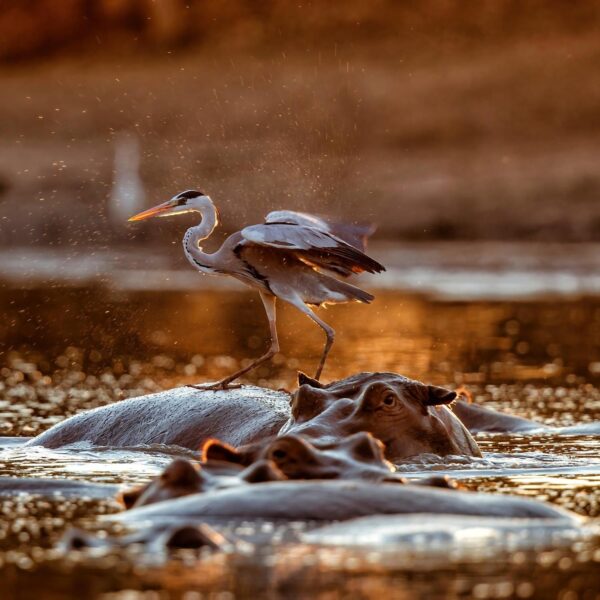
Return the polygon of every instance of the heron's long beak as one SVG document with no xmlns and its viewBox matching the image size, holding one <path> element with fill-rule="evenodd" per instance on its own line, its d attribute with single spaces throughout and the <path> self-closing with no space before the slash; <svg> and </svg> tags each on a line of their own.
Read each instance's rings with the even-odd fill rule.
<svg viewBox="0 0 600 600">
<path fill-rule="evenodd" d="M 139 221 L 143 220 L 163 214 L 170 209 L 174 208 L 175 204 L 172 200 L 170 200 L 152 208 L 148 209 L 133 216 L 128 219 L 129 222 L 135 221 Z"/>
</svg>

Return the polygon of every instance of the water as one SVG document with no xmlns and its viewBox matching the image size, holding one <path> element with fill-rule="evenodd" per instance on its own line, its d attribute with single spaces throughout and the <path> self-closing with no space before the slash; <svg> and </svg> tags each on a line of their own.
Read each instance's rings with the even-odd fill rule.
<svg viewBox="0 0 600 600">
<path fill-rule="evenodd" d="M 484 458 L 430 457 L 397 466 L 412 478 L 434 473 L 451 474 L 467 489 L 524 495 L 549 501 L 596 520 L 600 515 L 600 436 L 563 434 L 559 428 L 600 420 L 600 301 L 596 298 L 544 301 L 439 301 L 385 290 L 370 307 L 356 305 L 330 308 L 322 315 L 339 333 L 324 375 L 326 379 L 340 378 L 356 371 L 389 370 L 437 384 L 468 387 L 477 402 L 529 418 L 556 429 L 525 435 L 478 435 Z M 252 555 L 235 554 L 198 557 L 185 550 L 170 559 L 118 553 L 62 557 L 53 549 L 67 527 L 74 524 L 90 529 L 99 528 L 97 516 L 121 510 L 116 502 L 86 498 L 42 498 L 25 495 L 0 498 L 4 518 L 0 524 L 0 598 L 175 598 L 222 597 L 351 597 L 595 598 L 599 593 L 600 544 L 592 538 L 549 549 L 490 556 L 478 548 L 466 554 L 450 547 L 443 561 L 422 553 L 380 549 L 317 549 L 298 543 Z M 258 298 L 249 293 L 229 291 L 173 292 L 108 291 L 101 287 L 86 288 L 4 289 L 0 294 L 4 318 L 0 325 L 0 436 L 34 436 L 78 411 L 185 383 L 217 379 L 266 348 L 266 324 Z M 116 449 L 79 446 L 53 451 L 4 443 L 0 452 L 0 476 L 61 477 L 126 486 L 142 482 L 159 473 L 178 451 L 165 447 Z M 282 350 L 271 363 L 250 374 L 247 381 L 270 387 L 293 389 L 298 368 L 312 374 L 321 351 L 322 333 L 301 315 L 284 307 L 279 317 Z"/>
</svg>

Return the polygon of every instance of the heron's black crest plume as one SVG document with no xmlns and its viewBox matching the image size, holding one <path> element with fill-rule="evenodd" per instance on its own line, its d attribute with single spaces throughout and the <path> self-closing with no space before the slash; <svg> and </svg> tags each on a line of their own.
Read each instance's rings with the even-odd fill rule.
<svg viewBox="0 0 600 600">
<path fill-rule="evenodd" d="M 201 191 L 193 190 L 187 190 L 177 195 L 177 199 L 181 201 L 181 200 L 185 201 L 193 198 L 202 196 L 206 195 Z"/>
</svg>

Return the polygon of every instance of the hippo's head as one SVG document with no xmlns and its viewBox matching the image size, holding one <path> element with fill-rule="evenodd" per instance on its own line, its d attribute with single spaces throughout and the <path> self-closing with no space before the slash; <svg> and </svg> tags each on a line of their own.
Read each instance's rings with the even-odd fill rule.
<svg viewBox="0 0 600 600">
<path fill-rule="evenodd" d="M 205 459 L 211 460 L 228 461 L 242 465 L 257 464 L 253 461 L 266 461 L 275 465 L 289 479 L 356 479 L 379 480 L 394 476 L 395 467 L 385 459 L 383 444 L 367 432 L 359 432 L 337 441 L 321 443 L 313 440 L 309 441 L 301 436 L 292 434 L 281 436 L 264 442 L 234 449 L 213 439 L 204 446 L 203 453 Z"/>
<path fill-rule="evenodd" d="M 299 378 L 299 388 L 291 400 L 291 418 L 281 431 L 279 435 L 300 434 L 314 440 L 334 442 L 357 432 L 367 431 L 384 443 L 387 459 L 398 460 L 423 453 L 432 453 L 444 455 L 465 453 L 459 445 L 461 436 L 468 435 L 460 423 L 444 405 L 450 404 L 456 397 L 456 393 L 444 388 L 426 384 L 392 373 L 362 373 L 343 380 L 324 385 L 301 374 Z"/>
<path fill-rule="evenodd" d="M 123 505 L 128 509 L 215 489 L 220 489 L 246 483 L 254 483 L 286 479 L 274 464 L 264 460 L 258 461 L 249 467 L 244 468 L 234 464 L 217 461 L 205 463 L 197 467 L 185 459 L 175 459 L 158 477 L 146 484 L 137 488 L 123 492 L 120 498 Z"/>
</svg>

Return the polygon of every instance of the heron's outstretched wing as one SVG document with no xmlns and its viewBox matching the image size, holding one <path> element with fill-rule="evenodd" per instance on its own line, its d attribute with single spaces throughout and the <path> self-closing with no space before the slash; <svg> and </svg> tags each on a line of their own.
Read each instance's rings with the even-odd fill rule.
<svg viewBox="0 0 600 600">
<path fill-rule="evenodd" d="M 265 220 L 266 224 L 278 223 L 305 226 L 318 229 L 331 234 L 364 252 L 366 248 L 366 242 L 369 236 L 373 234 L 376 227 L 372 224 L 353 224 L 334 221 L 306 213 L 293 211 L 282 210 L 280 211 L 274 211 L 268 214 Z"/>
<path fill-rule="evenodd" d="M 365 271 L 373 273 L 385 270 L 383 266 L 353 246 L 332 234 L 317 228 L 285 223 L 265 223 L 267 224 L 250 226 L 242 229 L 241 234 L 246 241 L 258 245 L 291 252 L 306 263 L 334 271 L 345 276 Z"/>
</svg>

